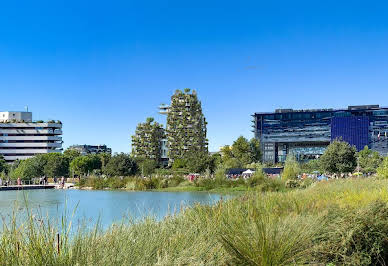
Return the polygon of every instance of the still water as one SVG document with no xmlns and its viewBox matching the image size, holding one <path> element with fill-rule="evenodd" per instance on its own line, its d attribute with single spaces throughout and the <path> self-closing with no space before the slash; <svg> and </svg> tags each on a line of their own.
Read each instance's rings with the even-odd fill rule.
<svg viewBox="0 0 388 266">
<path fill-rule="evenodd" d="M 19 213 L 25 214 L 28 208 L 33 214 L 40 213 L 45 217 L 52 219 L 58 219 L 66 212 L 68 216 L 72 216 L 73 223 L 86 222 L 91 225 L 95 224 L 98 220 L 104 228 L 108 228 L 111 224 L 120 222 L 123 218 L 128 217 L 139 219 L 151 215 L 157 219 L 161 219 L 166 216 L 179 212 L 182 207 L 192 206 L 196 203 L 205 204 L 213 204 L 220 200 L 222 196 L 217 194 L 211 194 L 203 192 L 139 192 L 117 191 L 95 191 L 73 190 L 30 190 L 26 191 L 0 191 L 0 216 L 8 220 L 13 211 L 17 209 Z"/>
</svg>

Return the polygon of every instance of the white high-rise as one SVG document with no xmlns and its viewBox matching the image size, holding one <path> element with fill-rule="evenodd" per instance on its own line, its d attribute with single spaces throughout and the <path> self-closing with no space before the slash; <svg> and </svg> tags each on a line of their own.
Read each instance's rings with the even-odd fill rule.
<svg viewBox="0 0 388 266">
<path fill-rule="evenodd" d="M 7 162 L 11 163 L 16 160 L 21 160 L 30 158 L 38 154 L 42 154 L 62 151 L 62 126 L 61 122 L 50 121 L 46 122 L 40 121 L 32 121 L 32 112 L 0 112 L 0 155 L 2 155 Z"/>
</svg>

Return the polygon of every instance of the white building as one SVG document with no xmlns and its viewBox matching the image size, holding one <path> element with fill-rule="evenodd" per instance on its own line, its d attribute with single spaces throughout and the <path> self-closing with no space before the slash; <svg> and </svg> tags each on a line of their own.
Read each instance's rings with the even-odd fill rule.
<svg viewBox="0 0 388 266">
<path fill-rule="evenodd" d="M 50 121 L 46 122 L 40 121 L 33 122 L 31 112 L 0 112 L 0 155 L 2 155 L 7 162 L 11 163 L 16 160 L 21 160 L 33 157 L 35 155 L 62 151 L 62 126 L 61 122 Z"/>
</svg>

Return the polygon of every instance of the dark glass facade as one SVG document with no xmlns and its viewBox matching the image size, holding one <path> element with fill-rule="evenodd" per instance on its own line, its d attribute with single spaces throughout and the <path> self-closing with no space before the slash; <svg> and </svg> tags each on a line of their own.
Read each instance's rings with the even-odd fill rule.
<svg viewBox="0 0 388 266">
<path fill-rule="evenodd" d="M 264 162 L 283 162 L 288 154 L 294 154 L 298 160 L 303 161 L 318 158 L 323 154 L 327 146 L 335 139 L 341 139 L 348 142 L 359 150 L 366 145 L 384 155 L 388 155 L 388 108 L 381 108 L 377 105 L 370 106 L 350 106 L 346 109 L 335 110 L 331 109 L 307 110 L 301 110 L 283 109 L 277 110 L 273 113 L 254 113 L 254 130 L 255 136 L 260 139 L 262 145 L 263 155 Z"/>
<path fill-rule="evenodd" d="M 336 141 L 336 139 L 348 142 L 356 147 L 358 151 L 362 150 L 365 146 L 369 145 L 369 125 L 370 121 L 368 116 L 361 117 L 359 116 L 350 116 L 348 117 L 333 117 L 331 121 L 331 139 Z"/>
</svg>

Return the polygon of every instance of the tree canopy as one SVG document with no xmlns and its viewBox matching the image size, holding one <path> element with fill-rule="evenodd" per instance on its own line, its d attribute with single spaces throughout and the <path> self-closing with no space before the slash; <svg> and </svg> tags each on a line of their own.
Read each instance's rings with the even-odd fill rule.
<svg viewBox="0 0 388 266">
<path fill-rule="evenodd" d="M 76 157 L 70 164 L 70 169 L 72 173 L 72 174 L 81 175 L 79 176 L 91 174 L 94 171 L 92 170 L 101 169 L 102 164 L 100 159 L 99 156 L 92 154 L 94 155 L 88 155 Z"/>
<path fill-rule="evenodd" d="M 377 151 L 370 150 L 368 146 L 365 146 L 365 148 L 359 152 L 358 151 L 357 157 L 358 155 L 358 162 L 362 172 L 365 173 L 376 173 L 377 169 L 381 164 L 383 160 L 383 159 Z"/>
<path fill-rule="evenodd" d="M 252 138 L 249 142 L 245 137 L 241 136 L 231 145 L 233 146 L 225 146 L 221 148 L 222 162 L 229 168 L 233 168 L 244 167 L 249 164 L 253 163 L 260 162 L 261 158 L 261 152 L 260 143 L 258 139 Z"/>
<path fill-rule="evenodd" d="M 381 165 L 377 170 L 377 173 L 378 177 L 386 179 L 388 179 L 388 157 L 385 157 Z"/>
<path fill-rule="evenodd" d="M 349 173 L 354 171 L 357 165 L 356 148 L 352 146 L 346 142 L 335 140 L 328 146 L 324 154 L 321 156 L 320 161 L 323 170 L 329 173 Z"/>
<path fill-rule="evenodd" d="M 5 160 L 4 159 L 4 158 L 1 154 L 0 157 L 0 173 L 7 173 L 9 169 L 9 168 Z"/>
<path fill-rule="evenodd" d="M 112 157 L 108 163 L 106 167 L 105 173 L 110 176 L 127 176 L 134 175 L 138 171 L 138 167 L 136 163 L 128 154 L 121 153 L 113 156 Z"/>
</svg>

